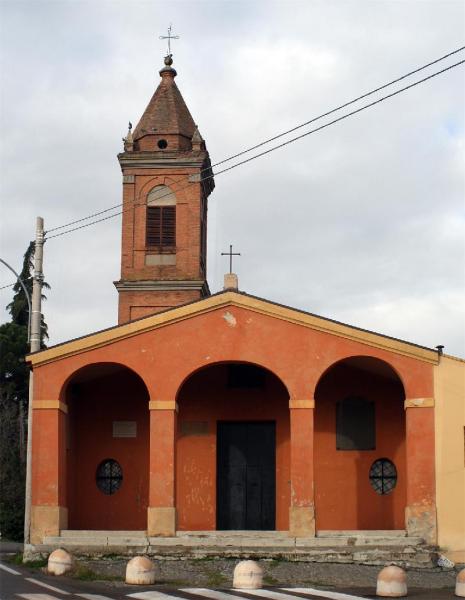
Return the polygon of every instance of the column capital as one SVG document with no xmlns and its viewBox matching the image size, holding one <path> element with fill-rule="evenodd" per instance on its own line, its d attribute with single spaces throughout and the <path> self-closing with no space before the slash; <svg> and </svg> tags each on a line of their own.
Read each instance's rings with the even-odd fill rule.
<svg viewBox="0 0 465 600">
<path fill-rule="evenodd" d="M 289 409 L 314 409 L 315 407 L 315 402 L 314 398 L 309 398 L 311 399 L 290 399 L 289 402 Z"/>
<path fill-rule="evenodd" d="M 404 404 L 404 409 L 411 408 L 430 408 L 435 406 L 435 402 L 434 398 L 430 397 L 411 398 L 405 399 Z"/>
<path fill-rule="evenodd" d="M 149 410 L 172 410 L 178 412 L 179 408 L 177 402 L 173 400 L 154 400 L 149 402 Z"/>
<path fill-rule="evenodd" d="M 52 409 L 58 410 L 66 414 L 68 413 L 68 406 L 64 403 L 58 400 L 34 400 L 32 405 L 34 410 L 48 409 Z"/>
</svg>

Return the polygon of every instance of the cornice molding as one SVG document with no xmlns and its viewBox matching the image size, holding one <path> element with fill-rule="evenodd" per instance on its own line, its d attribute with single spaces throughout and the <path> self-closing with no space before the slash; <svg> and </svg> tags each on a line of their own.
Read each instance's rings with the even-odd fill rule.
<svg viewBox="0 0 465 600">
<path fill-rule="evenodd" d="M 86 351 L 94 349 L 146 332 L 175 323 L 225 307 L 237 307 L 318 331 L 412 358 L 432 364 L 438 364 L 438 356 L 436 351 L 422 347 L 376 333 L 363 330 L 318 316 L 303 312 L 238 292 L 228 291 L 194 302 L 86 336 L 27 356 L 27 360 L 34 366 L 44 364 Z"/>
<path fill-rule="evenodd" d="M 151 291 L 187 291 L 192 290 L 201 292 L 203 296 L 210 295 L 208 284 L 205 280 L 142 280 L 138 281 L 126 280 L 120 280 L 113 283 L 118 291 L 118 292 Z"/>
<path fill-rule="evenodd" d="M 147 156 L 141 155 L 132 156 L 125 154 L 123 155 L 118 155 L 118 158 L 121 168 L 156 168 L 160 169 L 185 168 L 190 168 L 201 169 L 204 165 L 206 160 L 205 156 L 196 158 L 192 157 Z"/>
</svg>

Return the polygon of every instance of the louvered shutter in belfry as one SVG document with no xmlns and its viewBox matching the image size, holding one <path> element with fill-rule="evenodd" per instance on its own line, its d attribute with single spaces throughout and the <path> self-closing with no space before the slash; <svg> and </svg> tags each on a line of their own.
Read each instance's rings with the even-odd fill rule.
<svg viewBox="0 0 465 600">
<path fill-rule="evenodd" d="M 175 248 L 176 234 L 176 206 L 161 206 L 149 207 L 147 209 L 146 236 L 146 245 L 163 249 Z"/>
<path fill-rule="evenodd" d="M 171 248 L 175 246 L 176 232 L 176 206 L 165 206 L 161 207 L 162 211 L 161 224 L 161 243 L 162 247 L 167 248 Z"/>
<path fill-rule="evenodd" d="M 147 246 L 160 246 L 160 236 L 161 214 L 161 207 L 147 207 L 146 235 L 146 242 Z"/>
</svg>

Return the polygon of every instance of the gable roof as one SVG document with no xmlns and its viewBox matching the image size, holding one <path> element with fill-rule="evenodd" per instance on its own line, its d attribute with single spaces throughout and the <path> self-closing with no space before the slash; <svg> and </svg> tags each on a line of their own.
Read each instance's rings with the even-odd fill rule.
<svg viewBox="0 0 465 600">
<path fill-rule="evenodd" d="M 75 354 L 111 344 L 124 339 L 228 306 L 239 307 L 315 330 L 360 342 L 369 346 L 379 348 L 434 364 L 438 364 L 438 354 L 436 350 L 336 321 L 241 292 L 231 291 L 222 291 L 209 297 L 176 307 L 133 321 L 89 334 L 26 356 L 27 361 L 36 366 L 64 358 Z"/>
</svg>

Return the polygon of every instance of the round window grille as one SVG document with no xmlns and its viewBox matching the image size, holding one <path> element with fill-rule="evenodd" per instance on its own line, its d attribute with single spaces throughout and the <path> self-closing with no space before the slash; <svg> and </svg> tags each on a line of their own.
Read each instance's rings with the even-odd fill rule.
<svg viewBox="0 0 465 600">
<path fill-rule="evenodd" d="M 168 142 L 164 139 L 161 139 L 157 142 L 158 148 L 163 149 L 164 149 L 168 146 Z"/>
<path fill-rule="evenodd" d="M 118 491 L 122 484 L 123 477 L 122 473 L 122 469 L 119 463 L 113 459 L 106 459 L 101 462 L 97 468 L 96 475 L 96 483 L 99 490 L 108 495 L 112 495 Z"/>
<path fill-rule="evenodd" d="M 377 459 L 371 466 L 369 476 L 371 486 L 377 494 L 384 495 L 389 494 L 395 488 L 397 481 L 397 471 L 393 462 L 386 458 Z"/>
</svg>

